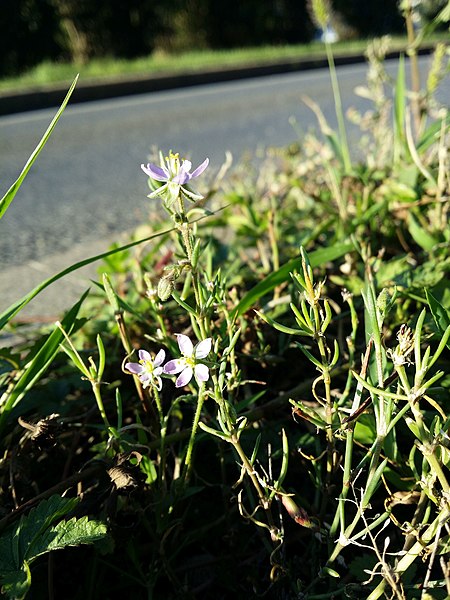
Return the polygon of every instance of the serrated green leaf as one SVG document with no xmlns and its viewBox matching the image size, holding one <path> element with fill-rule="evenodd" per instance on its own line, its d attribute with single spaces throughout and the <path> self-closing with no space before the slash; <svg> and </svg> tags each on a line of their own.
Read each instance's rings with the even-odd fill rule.
<svg viewBox="0 0 450 600">
<path fill-rule="evenodd" d="M 74 509 L 78 502 L 78 498 L 65 498 L 55 495 L 40 502 L 38 506 L 32 509 L 27 516 L 23 516 L 15 523 L 6 530 L 0 538 L 0 577 L 3 592 L 10 598 L 23 598 L 29 589 L 31 582 L 31 576 L 28 565 L 39 556 L 52 550 L 62 549 L 67 546 L 74 546 L 93 543 L 104 538 L 107 534 L 106 524 L 84 517 L 78 519 L 74 517 L 66 521 L 60 519 Z"/>
<path fill-rule="evenodd" d="M 4 573 L 0 571 L 0 577 L 2 585 L 1 591 L 8 598 L 12 600 L 22 600 L 26 595 L 31 585 L 31 574 L 28 563 L 24 561 L 22 568 L 12 571 Z"/>
<path fill-rule="evenodd" d="M 78 502 L 78 498 L 63 498 L 57 495 L 54 495 L 47 499 L 40 502 L 37 507 L 33 508 L 27 516 L 21 517 L 18 530 L 18 535 L 20 539 L 21 560 L 27 559 L 30 562 L 37 554 L 34 547 L 40 547 L 42 538 L 57 520 L 69 513 L 75 507 Z"/>
<path fill-rule="evenodd" d="M 61 549 L 67 546 L 74 546 L 86 544 L 91 544 L 101 539 L 107 535 L 107 528 L 105 524 L 99 521 L 91 520 L 86 516 L 79 519 L 73 518 L 67 521 L 62 521 L 53 527 L 49 529 L 45 536 L 41 537 L 39 545 L 33 546 L 33 559 L 40 555 L 49 551 Z"/>
</svg>

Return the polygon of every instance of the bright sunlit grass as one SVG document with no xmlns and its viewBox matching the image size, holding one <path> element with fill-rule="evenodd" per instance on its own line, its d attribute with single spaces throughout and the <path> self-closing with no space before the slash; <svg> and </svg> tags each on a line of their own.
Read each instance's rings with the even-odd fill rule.
<svg viewBox="0 0 450 600">
<path fill-rule="evenodd" d="M 16 77 L 0 79 L 0 91 L 15 90 L 25 90 L 30 87 L 57 84 L 66 84 L 71 81 L 76 73 L 80 72 L 80 82 L 100 78 L 136 76 L 149 76 L 154 74 L 187 72 L 207 68 L 218 68 L 251 63 L 261 64 L 266 61 L 281 60 L 294 60 L 301 57 L 318 58 L 325 57 L 325 50 L 322 42 L 313 42 L 309 44 L 254 47 L 229 50 L 197 50 L 180 54 L 155 53 L 151 55 L 130 60 L 110 58 L 96 59 L 82 65 L 63 63 L 44 62 Z M 337 55 L 342 52 L 361 53 L 366 50 L 367 40 L 337 42 L 333 47 Z M 407 41 L 402 37 L 392 38 L 392 49 L 404 49 Z"/>
</svg>

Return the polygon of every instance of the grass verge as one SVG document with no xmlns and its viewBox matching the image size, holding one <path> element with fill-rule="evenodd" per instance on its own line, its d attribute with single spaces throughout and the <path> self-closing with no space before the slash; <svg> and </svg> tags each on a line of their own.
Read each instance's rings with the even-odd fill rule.
<svg viewBox="0 0 450 600">
<path fill-rule="evenodd" d="M 57 84 L 69 85 L 75 74 L 80 72 L 80 80 L 86 82 L 93 80 L 134 76 L 151 76 L 166 73 L 176 73 L 208 69 L 216 69 L 247 64 L 263 64 L 270 61 L 286 61 L 302 59 L 314 59 L 327 58 L 323 43 L 315 42 L 309 44 L 245 48 L 230 50 L 210 50 L 186 52 L 178 55 L 155 54 L 130 60 L 107 58 L 93 60 L 83 65 L 64 63 L 44 62 L 16 77 L 10 77 L 0 80 L 0 92 L 25 91 L 30 88 L 51 86 Z M 354 40 L 356 41 L 337 42 L 333 47 L 335 55 L 346 54 L 360 54 L 365 52 L 368 40 Z M 391 41 L 392 51 L 405 49 L 406 41 L 405 37 L 394 37 Z M 439 41 L 443 36 L 436 35 L 429 42 L 433 43 Z"/>
</svg>

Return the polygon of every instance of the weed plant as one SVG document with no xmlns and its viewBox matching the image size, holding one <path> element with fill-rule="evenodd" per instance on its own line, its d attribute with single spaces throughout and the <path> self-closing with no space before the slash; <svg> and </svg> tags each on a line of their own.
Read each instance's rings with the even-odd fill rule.
<svg viewBox="0 0 450 600">
<path fill-rule="evenodd" d="M 350 115 L 364 130 L 364 160 L 353 161 L 346 139 L 344 116 L 340 113 L 338 77 L 328 48 L 340 129 L 332 131 L 315 104 L 321 135 L 309 134 L 290 148 L 272 149 L 255 174 L 244 164 L 230 172 L 228 160 L 205 191 L 206 159 L 196 168 L 173 152 L 152 157 L 143 167 L 143 189 L 149 182 L 149 221 L 129 243 L 72 266 L 42 284 L 0 315 L 0 327 L 14 327 L 13 317 L 44 288 L 67 273 L 102 257 L 100 281 L 53 326 L 19 346 L 1 349 L 0 572 L 3 594 L 9 598 L 206 598 L 445 598 L 450 595 L 449 529 L 450 348 L 449 119 L 447 108 L 437 105 L 434 93 L 448 67 L 448 48 L 438 44 L 425 87 L 407 90 L 404 59 L 399 60 L 397 80 L 391 83 L 383 68 L 387 39 L 370 44 L 368 82 L 358 91 L 373 101 L 373 112 Z M 75 83 L 24 171 L 0 202 L 2 217 L 68 102 Z M 409 63 L 415 69 L 413 40 Z"/>
</svg>

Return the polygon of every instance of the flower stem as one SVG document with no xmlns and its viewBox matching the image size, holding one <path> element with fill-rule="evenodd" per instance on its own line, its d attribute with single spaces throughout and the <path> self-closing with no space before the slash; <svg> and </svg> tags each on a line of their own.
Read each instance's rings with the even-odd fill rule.
<svg viewBox="0 0 450 600">
<path fill-rule="evenodd" d="M 205 397 L 205 387 L 203 383 L 199 388 L 196 410 L 195 413 L 192 426 L 191 433 L 186 453 L 185 463 L 184 465 L 182 477 L 183 483 L 185 483 L 190 475 L 192 468 L 192 454 L 196 435 L 203 405 Z"/>
</svg>

